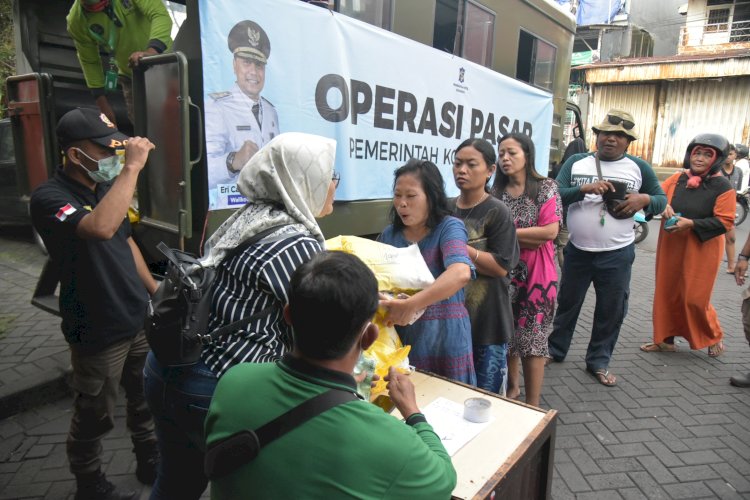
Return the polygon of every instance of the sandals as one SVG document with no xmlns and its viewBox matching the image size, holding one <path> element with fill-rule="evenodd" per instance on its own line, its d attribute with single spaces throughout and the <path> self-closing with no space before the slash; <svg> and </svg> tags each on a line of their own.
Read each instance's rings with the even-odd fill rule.
<svg viewBox="0 0 750 500">
<path fill-rule="evenodd" d="M 718 357 L 722 355 L 725 349 L 724 346 L 723 341 L 720 341 L 715 344 L 711 346 L 708 347 L 708 356 L 714 358 Z"/>
<path fill-rule="evenodd" d="M 596 378 L 599 383 L 605 386 L 610 387 L 615 387 L 617 378 L 606 369 L 598 369 L 596 370 L 586 370 Z"/>
<path fill-rule="evenodd" d="M 660 343 L 647 343 L 640 346 L 640 350 L 644 352 L 676 352 L 677 350 L 676 345 L 662 342 Z"/>
</svg>

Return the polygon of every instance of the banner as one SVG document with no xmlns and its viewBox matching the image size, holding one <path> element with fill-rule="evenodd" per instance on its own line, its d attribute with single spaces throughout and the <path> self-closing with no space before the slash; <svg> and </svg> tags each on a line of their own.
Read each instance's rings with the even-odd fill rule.
<svg viewBox="0 0 750 500">
<path fill-rule="evenodd" d="M 394 170 L 413 157 L 434 162 L 443 174 L 449 195 L 457 195 L 451 172 L 454 150 L 463 140 L 478 136 L 495 144 L 506 133 L 519 132 L 531 135 L 536 147 L 536 168 L 542 173 L 547 173 L 554 101 L 550 94 L 468 61 L 340 14 L 295 0 L 255 0 L 246 3 L 229 0 L 200 0 L 200 13 L 210 210 L 237 207 L 247 202 L 236 189 L 237 173 L 253 153 L 281 132 L 298 131 L 330 137 L 337 141 L 335 169 L 342 175 L 335 199 L 346 201 L 390 198 Z"/>
</svg>

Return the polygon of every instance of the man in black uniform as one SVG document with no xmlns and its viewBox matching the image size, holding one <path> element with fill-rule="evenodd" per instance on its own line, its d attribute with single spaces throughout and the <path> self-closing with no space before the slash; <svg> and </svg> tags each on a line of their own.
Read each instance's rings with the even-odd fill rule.
<svg viewBox="0 0 750 500">
<path fill-rule="evenodd" d="M 158 287 L 132 237 L 126 214 L 134 192 L 138 176 L 154 146 L 148 139 L 137 137 L 128 139 L 98 110 L 78 108 L 65 114 L 59 122 L 57 132 L 65 157 L 55 176 L 37 188 L 31 196 L 31 214 L 34 227 L 42 237 L 60 277 L 60 308 L 63 334 L 70 346 L 73 371 L 72 384 L 75 395 L 73 414 L 67 441 L 67 452 L 71 471 L 77 479 L 76 499 L 127 499 L 136 497 L 136 492 L 120 492 L 106 478 L 101 470 L 101 439 L 113 428 L 114 410 L 119 384 L 125 389 L 127 400 L 127 425 L 130 430 L 138 464 L 136 474 L 141 483 L 153 483 L 158 457 L 152 419 L 143 396 L 143 367 L 149 348 L 142 330 L 149 297 Z M 124 148 L 124 164 L 116 150 Z"/>
</svg>

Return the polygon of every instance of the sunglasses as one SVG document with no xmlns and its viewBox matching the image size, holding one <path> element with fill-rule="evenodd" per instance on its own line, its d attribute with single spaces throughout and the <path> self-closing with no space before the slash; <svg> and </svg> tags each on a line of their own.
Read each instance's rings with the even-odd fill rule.
<svg viewBox="0 0 750 500">
<path fill-rule="evenodd" d="M 334 184 L 335 188 L 337 188 L 340 182 L 340 177 L 341 179 L 340 173 L 334 171 L 332 175 L 332 181 Z"/>
<path fill-rule="evenodd" d="M 622 123 L 623 129 L 630 130 L 634 128 L 635 124 L 633 121 L 623 119 L 617 116 L 611 115 L 607 115 L 608 122 L 613 125 L 618 125 Z"/>
</svg>

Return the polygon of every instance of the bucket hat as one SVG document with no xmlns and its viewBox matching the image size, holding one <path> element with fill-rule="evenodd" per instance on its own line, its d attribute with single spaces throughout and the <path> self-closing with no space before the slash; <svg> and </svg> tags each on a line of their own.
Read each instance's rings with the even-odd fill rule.
<svg viewBox="0 0 750 500">
<path fill-rule="evenodd" d="M 596 126 L 592 126 L 592 130 L 596 133 L 605 132 L 620 132 L 626 135 L 632 140 L 637 140 L 639 139 L 638 135 L 634 132 L 635 122 L 633 116 L 629 113 L 625 111 L 617 109 L 612 109 L 608 111 L 606 116 L 602 122 Z"/>
</svg>

